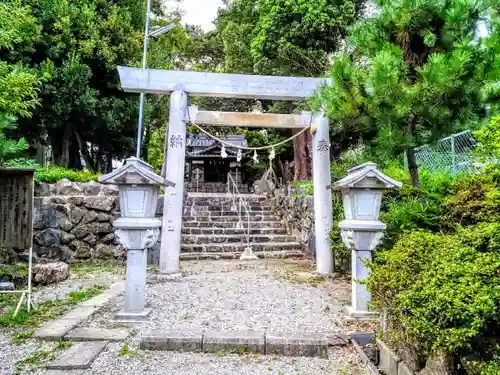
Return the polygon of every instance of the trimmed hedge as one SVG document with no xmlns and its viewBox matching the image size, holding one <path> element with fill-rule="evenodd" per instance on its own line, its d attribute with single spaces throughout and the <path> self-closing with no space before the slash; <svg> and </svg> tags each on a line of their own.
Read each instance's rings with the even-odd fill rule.
<svg viewBox="0 0 500 375">
<path fill-rule="evenodd" d="M 89 171 L 77 171 L 55 166 L 50 166 L 37 169 L 35 175 L 36 182 L 55 183 L 65 178 L 71 181 L 76 182 L 83 182 L 98 181 L 99 175 Z"/>
<path fill-rule="evenodd" d="M 69 169 L 53 165 L 43 167 L 37 164 L 33 160 L 27 159 L 15 159 L 9 161 L 5 166 L 9 168 L 33 168 L 36 170 L 35 177 L 35 183 L 55 183 L 63 179 L 67 179 L 74 182 L 83 182 L 98 181 L 99 175 L 90 171 L 81 171 Z"/>
</svg>

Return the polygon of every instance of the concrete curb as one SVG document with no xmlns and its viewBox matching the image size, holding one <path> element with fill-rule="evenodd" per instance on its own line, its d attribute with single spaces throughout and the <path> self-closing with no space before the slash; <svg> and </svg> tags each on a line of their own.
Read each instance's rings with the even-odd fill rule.
<svg viewBox="0 0 500 375">
<path fill-rule="evenodd" d="M 117 296 L 123 291 L 123 281 L 119 281 L 112 284 L 109 288 L 99 295 L 84 302 L 68 312 L 53 320 L 44 324 L 35 332 L 34 337 L 40 339 L 50 341 L 61 341 L 67 333 L 87 319 L 97 311 L 104 305 Z"/>
<path fill-rule="evenodd" d="M 210 353 L 227 352 L 239 354 L 253 353 L 288 356 L 299 356 L 327 358 L 329 344 L 328 335 L 318 334 L 290 334 L 270 333 L 251 331 L 223 331 L 189 332 L 170 331 L 161 333 L 157 332 L 148 332 L 141 335 L 140 340 L 140 348 L 144 350 L 156 350 L 190 352 L 203 352 Z"/>
</svg>

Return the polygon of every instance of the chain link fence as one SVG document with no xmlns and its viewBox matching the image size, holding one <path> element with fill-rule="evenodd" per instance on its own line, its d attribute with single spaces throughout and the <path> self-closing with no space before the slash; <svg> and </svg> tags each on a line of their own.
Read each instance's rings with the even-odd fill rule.
<svg viewBox="0 0 500 375">
<path fill-rule="evenodd" d="M 461 172 L 471 172 L 476 171 L 484 165 L 485 160 L 474 154 L 474 150 L 477 143 L 470 130 L 467 130 L 439 140 L 435 145 L 424 145 L 415 149 L 416 160 L 419 167 L 430 171 L 435 171 L 446 172 L 454 174 Z"/>
</svg>

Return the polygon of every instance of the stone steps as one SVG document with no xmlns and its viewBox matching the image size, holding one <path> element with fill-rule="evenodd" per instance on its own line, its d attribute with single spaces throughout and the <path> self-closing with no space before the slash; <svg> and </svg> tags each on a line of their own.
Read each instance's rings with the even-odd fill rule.
<svg viewBox="0 0 500 375">
<path fill-rule="evenodd" d="M 218 211 L 231 212 L 234 205 L 238 208 L 238 203 L 233 204 L 233 202 L 229 202 L 221 204 L 209 204 L 211 205 L 206 204 L 202 205 L 198 204 L 186 204 L 184 207 L 184 213 L 188 213 L 192 211 L 197 212 L 211 212 Z M 267 205 L 248 205 L 247 208 L 249 212 L 258 212 L 267 211 L 271 212 L 272 208 Z M 241 210 L 244 211 L 243 205 Z"/>
<path fill-rule="evenodd" d="M 182 235 L 182 244 L 233 244 L 247 244 L 247 236 L 244 234 L 228 234 L 206 235 Z M 248 235 L 248 241 L 251 245 L 261 243 L 281 243 L 290 241 L 291 242 L 295 241 L 295 237 L 290 235 Z"/>
<path fill-rule="evenodd" d="M 190 244 L 182 243 L 181 247 L 181 251 L 185 253 L 222 253 L 231 252 L 242 253 L 248 245 L 245 243 L 220 243 L 198 244 Z M 286 251 L 300 251 L 301 249 L 299 242 L 264 242 L 262 243 L 251 243 L 250 245 L 254 253 L 263 252 Z"/>
<path fill-rule="evenodd" d="M 239 217 L 240 213 L 236 211 L 236 212 L 228 210 L 220 211 L 199 211 L 195 210 L 192 212 L 189 211 L 185 213 L 184 217 L 196 217 L 194 218 L 203 217 L 217 217 L 234 216 Z M 273 211 L 268 210 L 264 210 L 260 211 L 249 211 L 248 214 L 251 218 L 259 216 L 275 216 Z M 243 208 L 240 215 L 245 218 L 247 217 L 247 213 Z"/>
<path fill-rule="evenodd" d="M 184 221 L 191 221 L 195 220 L 199 222 L 236 222 L 240 221 L 240 216 L 230 216 L 226 215 L 222 216 L 195 216 L 185 215 L 183 218 Z M 272 221 L 277 221 L 281 219 L 277 216 L 273 215 L 250 215 L 250 221 L 254 222 L 265 221 L 267 222 Z M 242 216 L 241 221 L 248 221 L 247 216 Z"/>
<path fill-rule="evenodd" d="M 184 253 L 180 253 L 180 260 L 184 261 L 193 260 L 234 260 L 239 259 L 243 252 L 242 250 L 237 252 L 220 252 L 206 253 L 202 252 Z M 279 251 L 259 252 L 254 253 L 256 256 L 262 259 L 281 259 L 298 258 L 302 258 L 304 254 L 301 250 L 291 250 L 281 251 L 277 250 Z"/>
<path fill-rule="evenodd" d="M 200 221 L 193 220 L 189 221 L 184 221 L 182 224 L 183 228 L 236 228 L 236 225 L 238 225 L 238 221 L 204 221 Z M 247 228 L 248 226 L 251 228 L 282 228 L 282 223 L 279 221 L 249 221 L 243 220 L 241 224 L 243 228 Z"/>
<path fill-rule="evenodd" d="M 181 259 L 237 259 L 249 245 L 255 254 L 262 258 L 282 258 L 303 256 L 301 246 L 296 237 L 288 234 L 284 222 L 272 210 L 268 198 L 264 196 L 245 194 L 241 195 L 247 206 L 248 212 L 243 208 L 241 213 L 230 210 L 235 206 L 239 209 L 239 198 L 226 194 L 209 194 L 189 193 L 184 206 L 182 229 Z"/>
<path fill-rule="evenodd" d="M 182 230 L 182 234 L 187 235 L 193 235 L 202 234 L 206 235 L 243 234 L 247 234 L 247 228 L 215 228 L 211 227 L 207 228 L 201 228 L 183 227 Z M 283 234 L 287 233 L 285 228 L 274 228 L 250 228 L 249 234 L 254 235 Z"/>
<path fill-rule="evenodd" d="M 256 201 L 259 202 L 265 201 L 268 199 L 266 195 L 258 194 L 240 194 L 220 193 L 200 193 L 190 192 L 186 195 L 188 200 L 194 200 L 194 199 L 202 201 L 208 201 L 228 199 L 239 199 L 240 197 L 245 199 L 245 201 L 250 202 Z"/>
</svg>

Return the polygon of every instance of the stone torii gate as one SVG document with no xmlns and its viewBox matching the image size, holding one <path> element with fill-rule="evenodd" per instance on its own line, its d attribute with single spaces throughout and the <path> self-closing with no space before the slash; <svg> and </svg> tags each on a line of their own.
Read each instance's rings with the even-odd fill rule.
<svg viewBox="0 0 500 375">
<path fill-rule="evenodd" d="M 168 131 L 167 172 L 166 179 L 175 183 L 175 187 L 166 187 L 165 192 L 160 257 L 160 273 L 167 275 L 178 273 L 181 244 L 181 231 L 183 207 L 186 126 L 189 116 L 194 123 L 224 126 L 294 128 L 305 128 L 311 123 L 316 129 L 312 136 L 313 148 L 313 176 L 317 273 L 325 275 L 333 272 L 333 257 L 329 241 L 329 233 L 332 228 L 332 204 L 331 190 L 325 187 L 331 185 L 329 127 L 328 119 L 321 113 L 314 114 L 304 113 L 302 115 L 217 112 L 199 111 L 192 107 L 188 114 L 188 95 L 233 98 L 298 101 L 311 96 L 318 87 L 326 81 L 325 79 L 300 77 L 284 77 L 210 73 L 183 71 L 172 71 L 123 67 L 118 67 L 122 88 L 128 92 L 163 94 L 171 94 Z"/>
</svg>

